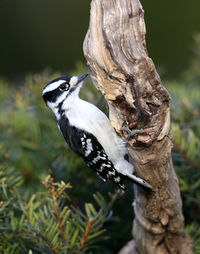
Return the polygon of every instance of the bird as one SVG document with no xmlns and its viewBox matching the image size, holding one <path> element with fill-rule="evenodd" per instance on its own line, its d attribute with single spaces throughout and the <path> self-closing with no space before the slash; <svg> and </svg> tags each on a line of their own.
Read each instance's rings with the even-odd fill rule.
<svg viewBox="0 0 200 254">
<path fill-rule="evenodd" d="M 42 91 L 42 96 L 47 107 L 53 111 L 56 119 L 58 128 L 71 149 L 82 158 L 89 167 L 96 171 L 97 175 L 105 182 L 109 180 L 115 183 L 123 193 L 125 190 L 125 186 L 123 181 L 124 177 L 146 189 L 152 190 L 152 186 L 142 179 L 134 175 L 133 176 L 134 166 L 125 159 L 126 151 L 126 144 L 117 134 L 112 126 L 110 121 L 106 115 L 99 108 L 87 101 L 83 100 L 78 96 L 85 79 L 90 73 L 86 73 L 80 76 L 62 76 L 51 81 L 46 85 Z"/>
</svg>

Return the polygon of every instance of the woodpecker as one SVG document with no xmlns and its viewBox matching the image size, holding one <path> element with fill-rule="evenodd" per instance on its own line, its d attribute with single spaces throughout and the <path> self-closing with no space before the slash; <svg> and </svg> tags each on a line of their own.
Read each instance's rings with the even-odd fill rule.
<svg viewBox="0 0 200 254">
<path fill-rule="evenodd" d="M 79 98 L 79 92 L 84 82 L 84 79 L 89 75 L 87 73 L 80 76 L 63 76 L 53 80 L 45 86 L 42 92 L 43 99 L 48 107 L 52 110 L 55 115 L 58 127 L 66 142 L 73 151 L 83 158 L 87 165 L 95 171 L 103 181 L 111 180 L 123 191 L 125 190 L 125 186 L 122 180 L 123 178 L 127 178 L 133 182 L 147 189 L 152 189 L 151 185 L 150 185 L 142 179 L 133 175 L 134 168 L 132 164 L 125 160 L 126 148 L 125 143 L 122 139 L 118 137 L 109 120 L 105 114 L 94 105 Z"/>
</svg>

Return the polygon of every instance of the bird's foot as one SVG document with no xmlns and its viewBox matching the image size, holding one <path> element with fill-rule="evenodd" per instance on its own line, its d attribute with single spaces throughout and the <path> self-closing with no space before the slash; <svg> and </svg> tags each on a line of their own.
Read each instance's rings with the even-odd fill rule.
<svg viewBox="0 0 200 254">
<path fill-rule="evenodd" d="M 144 133 L 144 129 L 141 128 L 141 129 L 130 130 L 129 127 L 126 126 L 128 126 L 126 121 L 124 121 L 122 125 L 122 131 L 127 133 L 127 138 L 126 136 L 127 141 L 131 138 L 136 136 L 140 134 L 143 134 Z"/>
</svg>

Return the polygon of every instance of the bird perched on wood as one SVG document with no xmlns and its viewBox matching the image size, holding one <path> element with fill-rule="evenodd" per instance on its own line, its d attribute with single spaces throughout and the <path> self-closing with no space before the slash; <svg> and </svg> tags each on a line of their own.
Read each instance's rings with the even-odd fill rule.
<svg viewBox="0 0 200 254">
<path fill-rule="evenodd" d="M 66 141 L 72 150 L 80 156 L 81 156 L 88 166 L 96 171 L 99 176 L 105 181 L 110 180 L 114 182 L 121 190 L 125 190 L 125 187 L 121 178 L 126 178 L 139 185 L 149 189 L 153 189 L 150 185 L 142 179 L 133 175 L 133 165 L 124 159 L 126 152 L 125 143 L 118 137 L 106 115 L 94 105 L 79 98 L 79 91 L 84 82 L 84 79 L 89 75 L 87 73 L 81 76 L 63 76 L 55 79 L 46 85 L 41 93 L 46 104 L 53 112 L 56 118 L 58 127 Z"/>
</svg>

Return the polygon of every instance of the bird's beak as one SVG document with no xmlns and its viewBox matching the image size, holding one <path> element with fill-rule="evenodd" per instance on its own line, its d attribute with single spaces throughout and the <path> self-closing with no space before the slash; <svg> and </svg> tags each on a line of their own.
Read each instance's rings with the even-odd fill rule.
<svg viewBox="0 0 200 254">
<path fill-rule="evenodd" d="M 75 76 L 71 78 L 70 82 L 71 88 L 71 92 L 75 90 L 76 90 L 76 89 L 81 87 L 85 78 L 90 74 L 88 73 L 86 73 L 80 76 Z"/>
<path fill-rule="evenodd" d="M 84 80 L 89 74 L 90 73 L 86 73 L 78 77 L 78 81 L 77 84 Z"/>
</svg>

